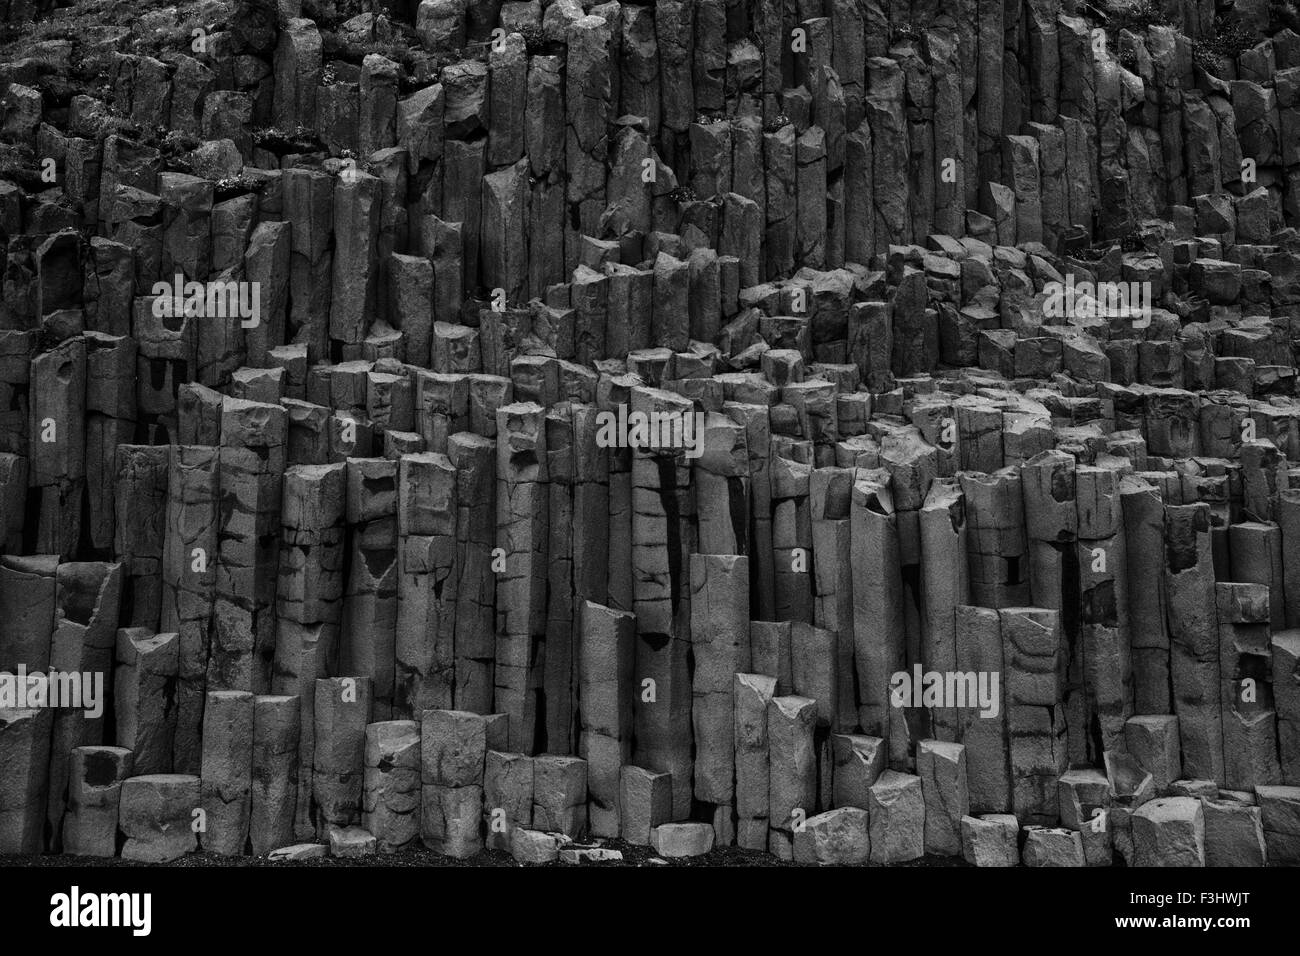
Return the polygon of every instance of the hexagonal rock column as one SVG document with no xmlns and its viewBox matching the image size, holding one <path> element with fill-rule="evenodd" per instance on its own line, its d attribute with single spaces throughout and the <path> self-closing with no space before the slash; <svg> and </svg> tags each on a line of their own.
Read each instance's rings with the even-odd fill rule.
<svg viewBox="0 0 1300 956">
<path fill-rule="evenodd" d="M 793 859 L 793 835 L 795 824 L 804 822 L 815 811 L 817 779 L 815 742 L 816 702 L 809 698 L 796 696 L 771 698 L 767 708 L 767 729 L 769 746 L 768 851 L 783 859 Z"/>
<path fill-rule="evenodd" d="M 132 753 L 123 747 L 76 747 L 71 754 L 68 810 L 64 815 L 62 836 L 65 854 L 80 856 L 112 857 L 116 855 L 120 797 L 123 783 L 131 775 L 133 768 Z"/>
<path fill-rule="evenodd" d="M 551 755 L 545 755 L 534 758 L 533 827 L 542 831 L 560 833 L 575 839 L 583 835 L 587 827 L 586 803 L 587 799 L 587 762 L 579 758 Z"/>
<path fill-rule="evenodd" d="M 672 809 L 672 797 L 671 780 L 669 774 L 657 773 L 633 766 L 623 766 L 620 776 L 620 787 L 621 837 L 628 842 L 637 845 L 651 845 L 653 832 L 661 825 L 670 822 Z M 766 847 L 766 833 L 764 829 L 764 841 L 761 849 Z M 766 782 L 766 771 L 762 779 Z"/>
<path fill-rule="evenodd" d="M 515 831 L 530 827 L 532 823 L 534 784 L 533 758 L 520 754 L 488 750 L 485 757 L 483 814 L 487 832 L 486 843 L 490 849 L 512 851 L 512 841 Z"/>
<path fill-rule="evenodd" d="M 769 811 L 769 759 L 768 710 L 777 688 L 777 679 L 768 676 L 736 673 L 733 678 L 735 759 L 736 829 L 736 843 L 744 849 L 766 850 L 768 845 Z"/>
<path fill-rule="evenodd" d="M 49 667 L 54 618 L 56 584 L 55 577 L 59 561 L 56 555 L 19 556 L 6 554 L 0 561 L 0 610 L 6 625 L 0 637 L 0 671 L 14 673 L 21 662 L 31 672 L 44 671 Z"/>
<path fill-rule="evenodd" d="M 545 409 L 533 402 L 505 405 L 497 409 L 497 545 L 504 550 L 504 569 L 496 580 L 497 627 L 496 632 L 495 707 L 509 716 L 509 749 L 532 753 L 534 748 L 538 684 L 540 680 L 538 655 L 545 646 L 548 524 Z"/>
<path fill-rule="evenodd" d="M 205 819 L 200 834 L 204 850 L 227 856 L 241 855 L 245 852 L 250 818 L 254 723 L 254 699 L 252 694 L 240 691 L 208 692 L 204 715 L 201 801 Z"/>
<path fill-rule="evenodd" d="M 395 640 L 396 682 L 393 712 L 403 718 L 453 704 L 455 651 L 454 646 L 457 574 L 456 563 L 457 473 L 449 458 L 441 453 L 422 453 L 401 456 L 397 485 L 398 550 L 396 635 Z"/>
<path fill-rule="evenodd" d="M 924 855 L 926 809 L 921 778 L 887 769 L 869 789 L 870 849 L 872 863 L 898 863 L 916 859 Z"/>
<path fill-rule="evenodd" d="M 970 801 L 967 787 L 965 749 L 962 745 L 930 740 L 919 742 L 917 750 L 917 771 L 921 779 L 925 809 L 924 845 L 927 853 L 942 855 L 960 855 L 962 851 L 961 832 L 961 820 L 969 813 Z"/>
<path fill-rule="evenodd" d="M 251 794 L 249 833 L 253 855 L 261 855 L 293 843 L 295 838 L 295 817 L 298 793 L 301 707 L 298 696 L 264 695 L 254 699 Z"/>
<path fill-rule="evenodd" d="M 170 772 L 173 765 L 173 749 L 176 720 L 175 693 L 180 639 L 177 633 L 152 635 L 145 628 L 123 628 L 118 630 L 116 660 L 114 673 L 115 739 L 132 753 L 132 769 L 144 774 Z"/>
<path fill-rule="evenodd" d="M 1224 780 L 1220 691 L 1220 652 L 1218 641 L 1209 506 L 1204 503 L 1165 506 L 1165 564 L 1164 581 L 1168 599 L 1167 606 L 1174 713 L 1178 716 L 1184 769 L 1188 776 Z"/>
<path fill-rule="evenodd" d="M 362 827 L 374 835 L 379 853 L 392 853 L 413 844 L 419 834 L 419 811 L 421 795 L 420 762 L 421 758 L 420 725 L 413 721 L 374 722 L 366 727 L 365 736 L 362 817 Z"/>
<path fill-rule="evenodd" d="M 1135 866 L 1191 867 L 1203 867 L 1205 863 L 1204 832 L 1204 815 L 1200 800 L 1188 797 L 1168 797 L 1153 800 L 1145 804 L 1133 814 L 1132 827 Z"/>
<path fill-rule="evenodd" d="M 690 487 L 690 468 L 680 449 L 635 448 L 632 453 L 631 554 L 633 610 L 637 619 L 636 677 L 643 687 L 635 705 L 635 760 L 638 765 L 672 775 L 674 820 L 690 817 L 692 794 L 691 714 L 692 688 L 687 664 L 690 638 L 690 602 L 689 559 L 693 498 Z M 693 410 L 689 401 L 679 395 L 655 388 L 635 387 L 631 390 L 631 413 L 689 415 Z"/>
<path fill-rule="evenodd" d="M 121 852 L 122 859 L 151 863 L 169 862 L 197 849 L 194 812 L 201 802 L 201 778 L 191 775 L 159 774 L 131 777 L 123 782 L 119 802 L 118 825 L 126 839 Z"/>
<path fill-rule="evenodd" d="M 692 683 L 692 720 L 696 745 L 693 794 L 696 800 L 714 804 L 716 839 L 721 846 L 733 843 L 735 833 L 731 808 L 735 795 L 735 758 L 734 675 L 748 671 L 750 665 L 749 620 L 749 561 L 744 556 L 695 554 L 691 558 L 691 636 L 695 665 Z"/>
<path fill-rule="evenodd" d="M 323 835 L 329 825 L 345 827 L 359 820 L 363 782 L 364 756 L 364 733 L 371 716 L 371 681 L 367 678 L 343 677 L 316 680 L 314 684 L 314 738 L 312 783 L 313 817 L 318 834 Z"/>
<path fill-rule="evenodd" d="M 636 621 L 632 614 L 585 601 L 581 607 L 579 667 L 582 730 L 579 742 L 579 753 L 587 762 L 588 813 L 592 836 L 615 837 L 620 834 L 620 777 L 630 759 L 634 696 L 638 688 L 634 680 Z"/>
<path fill-rule="evenodd" d="M 44 848 L 44 829 L 49 765 L 48 760 L 53 712 L 47 708 L 21 709 L 4 707 L 0 712 L 0 758 L 6 771 L 0 781 L 0 854 L 39 854 Z"/>
<path fill-rule="evenodd" d="M 340 663 L 344 672 L 371 678 L 374 696 L 372 715 L 386 720 L 391 714 L 396 679 L 395 630 L 398 607 L 398 461 L 375 458 L 349 458 L 347 464 L 347 520 L 350 530 L 351 563 L 345 594 Z"/>
<path fill-rule="evenodd" d="M 455 858 L 466 858 L 477 854 L 483 846 L 480 830 L 483 802 L 483 782 L 485 758 L 489 745 L 489 720 L 483 716 L 462 711 L 428 710 L 421 717 L 421 770 L 422 798 L 420 832 L 421 841 L 429 848 Z M 493 741 L 492 747 L 503 746 L 506 741 Z"/>
<path fill-rule="evenodd" d="M 282 478 L 286 463 L 288 432 L 286 412 L 281 406 L 227 398 L 222 403 L 219 471 L 222 500 L 231 504 L 221 509 L 218 524 L 219 558 L 216 577 L 211 652 L 208 665 L 208 687 L 215 690 L 241 690 L 264 693 L 270 689 L 275 643 L 275 612 Z"/>
<path fill-rule="evenodd" d="M 219 449 L 211 446 L 179 445 L 169 448 L 165 537 L 163 542 L 161 564 L 162 589 L 160 625 L 164 632 L 177 633 L 175 674 L 176 680 L 173 740 L 167 764 L 145 772 L 174 769 L 186 773 L 199 772 L 201 760 L 201 728 L 218 558 Z M 141 766 L 138 753 L 136 767 Z"/>
</svg>

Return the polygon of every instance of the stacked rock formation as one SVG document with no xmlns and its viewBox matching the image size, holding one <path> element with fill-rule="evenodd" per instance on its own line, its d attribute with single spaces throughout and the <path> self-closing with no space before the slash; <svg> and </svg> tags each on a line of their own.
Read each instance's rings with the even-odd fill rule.
<svg viewBox="0 0 1300 956">
<path fill-rule="evenodd" d="M 161 861 L 189 852 L 392 853 L 419 842 L 456 858 L 494 848 L 529 862 L 609 856 L 575 840 L 621 838 L 672 858 L 732 844 L 802 862 L 861 864 L 960 854 L 975 865 L 1254 865 L 1300 861 L 1300 46 L 1287 4 L 1166 2 L 1158 10 L 1060 0 L 935 5 L 867 0 L 508 1 L 233 0 L 143 12 L 129 28 L 50 22 L 0 49 L 0 687 L 25 675 L 103 675 L 104 710 L 0 699 L 0 853 L 68 852 Z M 668 442 L 631 439 L 613 425 L 643 415 L 684 425 Z M 37 5 L 0 0 L 17 22 Z"/>
</svg>

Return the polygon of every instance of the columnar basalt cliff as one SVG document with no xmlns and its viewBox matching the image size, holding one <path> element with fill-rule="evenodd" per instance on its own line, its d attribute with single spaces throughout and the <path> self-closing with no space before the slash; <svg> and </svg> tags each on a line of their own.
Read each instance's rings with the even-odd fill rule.
<svg viewBox="0 0 1300 956">
<path fill-rule="evenodd" d="M 1300 13 L 1284 2 L 907 0 L 213 0 L 168 7 L 0 0 L 0 556 L 0 854 L 63 853 L 162 862 L 193 852 L 297 858 L 399 853 L 419 844 L 456 859 L 500 851 L 526 863 L 614 859 L 628 843 L 673 859 L 733 846 L 803 863 L 899 863 L 939 855 L 983 866 L 1254 865 L 1300 862 Z"/>
</svg>

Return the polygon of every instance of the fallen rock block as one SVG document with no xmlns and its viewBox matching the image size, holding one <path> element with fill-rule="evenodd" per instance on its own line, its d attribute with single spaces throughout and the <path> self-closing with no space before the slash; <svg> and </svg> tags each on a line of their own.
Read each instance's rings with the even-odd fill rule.
<svg viewBox="0 0 1300 956">
<path fill-rule="evenodd" d="M 369 831 L 357 826 L 348 827 L 331 827 L 329 831 L 329 851 L 331 856 L 339 858 L 358 858 L 375 855 L 377 851 L 377 840 Z"/>
<path fill-rule="evenodd" d="M 963 857 L 970 864 L 979 867 L 1013 867 L 1019 864 L 1018 834 L 1019 826 L 1016 818 L 1009 814 L 989 814 L 976 817 L 964 816 L 961 821 Z"/>
<path fill-rule="evenodd" d="M 800 863 L 827 865 L 865 865 L 870 857 L 870 833 L 868 811 L 855 807 L 842 807 L 819 814 L 805 821 L 803 828 L 796 831 L 794 837 L 794 859 Z"/>
<path fill-rule="evenodd" d="M 1026 867 L 1082 867 L 1086 865 L 1081 834 L 1077 831 L 1064 828 L 1035 826 L 1024 827 L 1026 837 L 1021 859 Z"/>
<path fill-rule="evenodd" d="M 568 846 L 560 849 L 558 854 L 561 862 L 572 865 L 590 863 L 618 862 L 623 859 L 621 851 L 609 848 L 594 846 Z"/>
<path fill-rule="evenodd" d="M 675 858 L 701 856 L 707 853 L 714 847 L 714 830 L 711 825 L 703 823 L 668 823 L 655 827 L 651 832 L 651 847 L 663 857 Z"/>
<path fill-rule="evenodd" d="M 552 862 L 559 858 L 559 844 L 555 835 L 515 826 L 509 832 L 509 852 L 515 861 L 521 863 L 538 864 Z"/>
<path fill-rule="evenodd" d="M 315 859 L 321 859 L 327 856 L 330 847 L 323 843 L 301 843 L 275 849 L 267 855 L 268 860 L 279 862 L 300 862 Z"/>
<path fill-rule="evenodd" d="M 1132 815 L 1132 831 L 1135 866 L 1163 867 L 1186 866 L 1205 867 L 1204 816 L 1200 800 L 1189 797 L 1168 797 L 1153 800 L 1145 804 Z"/>
</svg>

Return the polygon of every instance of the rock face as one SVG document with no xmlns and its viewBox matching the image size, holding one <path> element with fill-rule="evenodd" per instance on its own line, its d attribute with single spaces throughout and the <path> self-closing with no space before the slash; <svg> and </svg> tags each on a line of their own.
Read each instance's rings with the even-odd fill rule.
<svg viewBox="0 0 1300 956">
<path fill-rule="evenodd" d="M 81 4 L 73 40 L 32 27 L 55 3 L 0 0 L 0 728 L 0 854 L 61 853 L 163 861 L 185 853 L 389 856 L 414 843 L 460 859 L 488 849 L 528 862 L 612 860 L 612 839 L 682 857 L 733 847 L 827 866 L 959 855 L 976 865 L 1254 865 L 1300 861 L 1300 76 L 1300 39 L 1267 2 L 1162 4 L 1159 24 L 1076 3 L 662 0 L 658 3 L 238 0 L 222 28 L 193 36 L 184 4 L 116 19 Z"/>
</svg>

